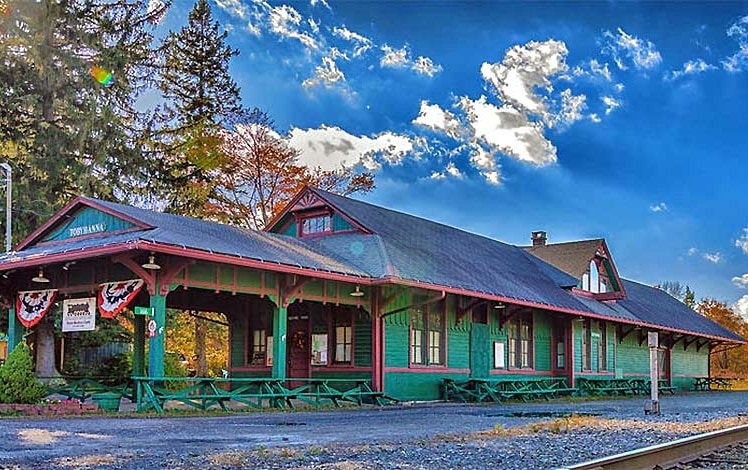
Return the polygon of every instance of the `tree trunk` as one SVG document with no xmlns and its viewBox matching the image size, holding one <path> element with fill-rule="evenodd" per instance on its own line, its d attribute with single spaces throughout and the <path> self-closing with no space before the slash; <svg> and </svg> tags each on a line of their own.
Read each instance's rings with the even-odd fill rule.
<svg viewBox="0 0 748 470">
<path fill-rule="evenodd" d="M 54 330 L 54 315 L 49 312 L 36 326 L 35 333 L 35 346 L 34 346 L 36 358 L 35 372 L 37 377 L 44 382 L 49 382 L 62 376 L 56 367 L 55 343 Z"/>
<path fill-rule="evenodd" d="M 197 362 L 196 367 L 196 375 L 199 377 L 205 377 L 208 373 L 206 349 L 206 338 L 208 331 L 208 327 L 207 322 L 203 319 L 195 317 L 195 354 Z"/>
</svg>

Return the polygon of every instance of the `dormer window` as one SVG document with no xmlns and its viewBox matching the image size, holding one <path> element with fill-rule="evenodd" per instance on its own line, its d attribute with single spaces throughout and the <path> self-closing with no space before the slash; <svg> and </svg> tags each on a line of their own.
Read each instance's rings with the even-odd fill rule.
<svg viewBox="0 0 748 470">
<path fill-rule="evenodd" d="M 319 234 L 332 232 L 332 215 L 327 214 L 303 218 L 301 221 L 301 234 L 302 236 Z"/>
</svg>

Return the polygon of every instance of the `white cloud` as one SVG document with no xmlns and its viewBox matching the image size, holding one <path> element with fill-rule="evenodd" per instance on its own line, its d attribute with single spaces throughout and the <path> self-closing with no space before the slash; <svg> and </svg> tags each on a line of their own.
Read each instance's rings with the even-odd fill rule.
<svg viewBox="0 0 748 470">
<path fill-rule="evenodd" d="M 622 28 L 617 28 L 617 34 L 607 31 L 603 32 L 604 43 L 602 52 L 610 55 L 620 70 L 627 70 L 629 65 L 633 65 L 635 69 L 648 70 L 655 68 L 662 62 L 662 58 L 656 47 L 651 41 L 633 36 L 626 33 Z"/>
<path fill-rule="evenodd" d="M 354 44 L 353 57 L 359 57 L 367 51 L 372 48 L 372 40 L 362 35 L 350 30 L 344 26 L 340 27 L 333 27 L 333 35 L 341 38 Z"/>
<path fill-rule="evenodd" d="M 739 248 L 743 251 L 743 253 L 748 255 L 748 228 L 746 228 L 742 231 L 744 232 L 742 236 L 738 238 L 735 242 L 735 246 Z"/>
<path fill-rule="evenodd" d="M 737 276 L 732 278 L 732 283 L 739 288 L 744 288 L 748 287 L 748 273 L 746 273 L 741 276 Z"/>
<path fill-rule="evenodd" d="M 331 10 L 331 8 L 327 2 L 326 0 L 310 0 L 310 5 L 313 7 L 317 5 L 318 4 L 320 4 L 325 7 L 329 10 Z"/>
<path fill-rule="evenodd" d="M 705 253 L 703 254 L 703 258 L 707 261 L 712 263 L 717 264 L 722 260 L 722 256 L 719 252 L 716 252 L 712 253 Z"/>
<path fill-rule="evenodd" d="M 625 86 L 623 83 L 617 83 L 614 88 L 615 88 L 616 92 L 620 93 L 624 90 Z"/>
<path fill-rule="evenodd" d="M 431 104 L 426 100 L 421 100 L 421 108 L 418 117 L 412 121 L 413 124 L 425 127 L 433 130 L 442 132 L 452 138 L 457 138 L 460 128 L 460 124 L 454 114 L 448 111 L 443 110 L 438 104 Z"/>
<path fill-rule="evenodd" d="M 272 8 L 269 19 L 270 23 L 270 30 L 275 33 L 285 38 L 296 39 L 309 49 L 319 49 L 319 45 L 317 40 L 305 32 L 300 32 L 298 28 L 302 20 L 302 16 L 293 7 L 286 5 L 283 5 Z"/>
<path fill-rule="evenodd" d="M 732 307 L 735 312 L 743 318 L 743 320 L 748 321 L 748 293 L 739 299 Z"/>
<path fill-rule="evenodd" d="M 369 170 L 379 170 L 383 164 L 396 165 L 402 162 L 406 155 L 414 151 L 413 143 L 409 137 L 388 132 L 382 133 L 373 137 L 365 136 L 355 136 L 337 127 L 329 127 L 324 125 L 316 129 L 308 129 L 292 128 L 289 137 L 289 144 L 301 152 L 300 161 L 311 167 L 320 167 L 325 170 L 335 170 L 342 166 L 351 167 L 361 164 Z"/>
<path fill-rule="evenodd" d="M 616 109 L 621 106 L 621 101 L 616 99 L 611 96 L 603 96 L 601 99 L 606 107 L 605 114 L 608 115 Z"/>
<path fill-rule="evenodd" d="M 462 172 L 458 169 L 454 162 L 449 162 L 449 164 L 445 167 L 443 171 L 433 171 L 429 178 L 436 180 L 441 180 L 445 179 L 449 176 L 458 179 L 462 179 L 464 176 Z"/>
<path fill-rule="evenodd" d="M 586 99 L 586 95 L 573 95 L 571 90 L 567 88 L 560 93 L 561 101 L 560 110 L 556 114 L 552 116 L 549 125 L 551 127 L 559 125 L 564 126 L 570 125 L 577 121 L 581 120 L 585 117 L 584 112 L 587 108 Z"/>
<path fill-rule="evenodd" d="M 716 66 L 706 63 L 703 59 L 690 60 L 684 64 L 681 70 L 677 70 L 665 75 L 665 80 L 674 80 L 686 75 L 693 75 L 703 73 L 710 70 L 717 70 Z"/>
<path fill-rule="evenodd" d="M 160 23 L 164 17 L 166 12 L 166 3 L 162 0 L 149 0 L 147 6 L 147 14 L 150 15 L 160 11 L 162 12 L 152 21 L 156 24 Z"/>
<path fill-rule="evenodd" d="M 518 160 L 541 166 L 556 162 L 556 148 L 544 137 L 542 124 L 530 121 L 527 116 L 515 108 L 507 105 L 499 107 L 487 102 L 485 96 L 481 96 L 477 101 L 464 97 L 459 100 L 459 106 L 465 114 L 468 121 L 469 128 L 475 142 L 481 142 L 489 147 L 492 151 L 485 153 L 493 158 L 493 151 L 498 151 Z M 487 157 L 482 154 L 481 161 Z M 485 169 L 485 165 L 477 168 Z"/>
<path fill-rule="evenodd" d="M 746 16 L 739 18 L 726 30 L 726 35 L 736 40 L 739 48 L 737 52 L 723 60 L 722 63 L 723 68 L 729 72 L 739 72 L 748 68 L 748 14 Z"/>
<path fill-rule="evenodd" d="M 580 65 L 575 66 L 572 71 L 572 75 L 575 77 L 586 77 L 592 79 L 602 79 L 608 82 L 612 81 L 612 75 L 609 68 L 609 64 L 607 62 L 602 64 L 596 59 L 592 59 L 587 62 Z"/>
<path fill-rule="evenodd" d="M 668 210 L 667 206 L 664 202 L 660 202 L 660 203 L 652 205 L 650 205 L 650 210 L 653 212 L 663 212 Z"/>
<path fill-rule="evenodd" d="M 414 62 L 411 68 L 418 73 L 422 75 L 426 75 L 429 77 L 433 77 L 437 73 L 442 71 L 441 65 L 435 64 L 431 59 L 427 57 L 419 56 Z"/>
<path fill-rule="evenodd" d="M 216 0 L 216 5 L 231 15 L 237 17 L 241 19 L 246 19 L 248 16 L 248 9 L 246 5 L 240 0 Z M 152 3 L 159 1 L 160 0 L 149 0 L 149 8 Z"/>
<path fill-rule="evenodd" d="M 407 45 L 399 49 L 395 49 L 386 44 L 381 47 L 381 51 L 385 54 L 380 58 L 380 66 L 384 68 L 386 67 L 393 68 L 405 68 L 410 61 Z"/>
<path fill-rule="evenodd" d="M 498 185 L 501 183 L 500 167 L 497 162 L 494 152 L 486 150 L 486 149 L 479 145 L 474 145 L 472 148 L 472 152 L 470 158 L 471 163 L 479 170 L 489 184 Z"/>
<path fill-rule="evenodd" d="M 308 88 L 319 85 L 323 85 L 327 88 L 331 88 L 337 84 L 345 81 L 345 77 L 338 67 L 333 58 L 333 57 L 322 57 L 322 64 L 316 67 L 314 76 L 303 81 L 301 85 L 305 88 Z"/>
<path fill-rule="evenodd" d="M 688 256 L 693 256 L 698 253 L 698 249 L 694 247 L 692 247 L 688 249 Z"/>
</svg>

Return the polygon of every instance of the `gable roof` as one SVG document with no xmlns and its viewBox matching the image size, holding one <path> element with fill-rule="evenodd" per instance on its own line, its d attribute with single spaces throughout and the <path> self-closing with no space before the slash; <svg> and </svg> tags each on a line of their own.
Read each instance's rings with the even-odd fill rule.
<svg viewBox="0 0 748 470">
<path fill-rule="evenodd" d="M 603 238 L 587 240 L 557 243 L 534 246 L 524 247 L 525 250 L 537 257 L 551 264 L 579 280 L 587 270 L 591 261 L 604 242 Z"/>
</svg>

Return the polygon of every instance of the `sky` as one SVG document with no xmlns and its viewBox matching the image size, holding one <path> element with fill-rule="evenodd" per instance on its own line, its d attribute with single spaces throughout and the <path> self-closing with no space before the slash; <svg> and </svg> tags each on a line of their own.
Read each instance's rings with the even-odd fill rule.
<svg viewBox="0 0 748 470">
<path fill-rule="evenodd" d="M 228 32 L 227 42 L 239 51 L 229 70 L 241 89 L 243 104 L 266 110 L 306 164 L 330 169 L 345 165 L 373 171 L 377 189 L 359 199 L 518 245 L 528 245 L 531 231 L 546 230 L 550 243 L 604 237 L 621 276 L 653 285 L 672 280 L 691 286 L 698 298 L 713 297 L 735 306 L 748 317 L 748 142 L 748 2 L 574 2 L 326 1 L 268 2 L 264 0 L 211 0 L 214 16 Z M 193 1 L 176 0 L 161 25 L 174 30 L 184 25 Z"/>
</svg>

